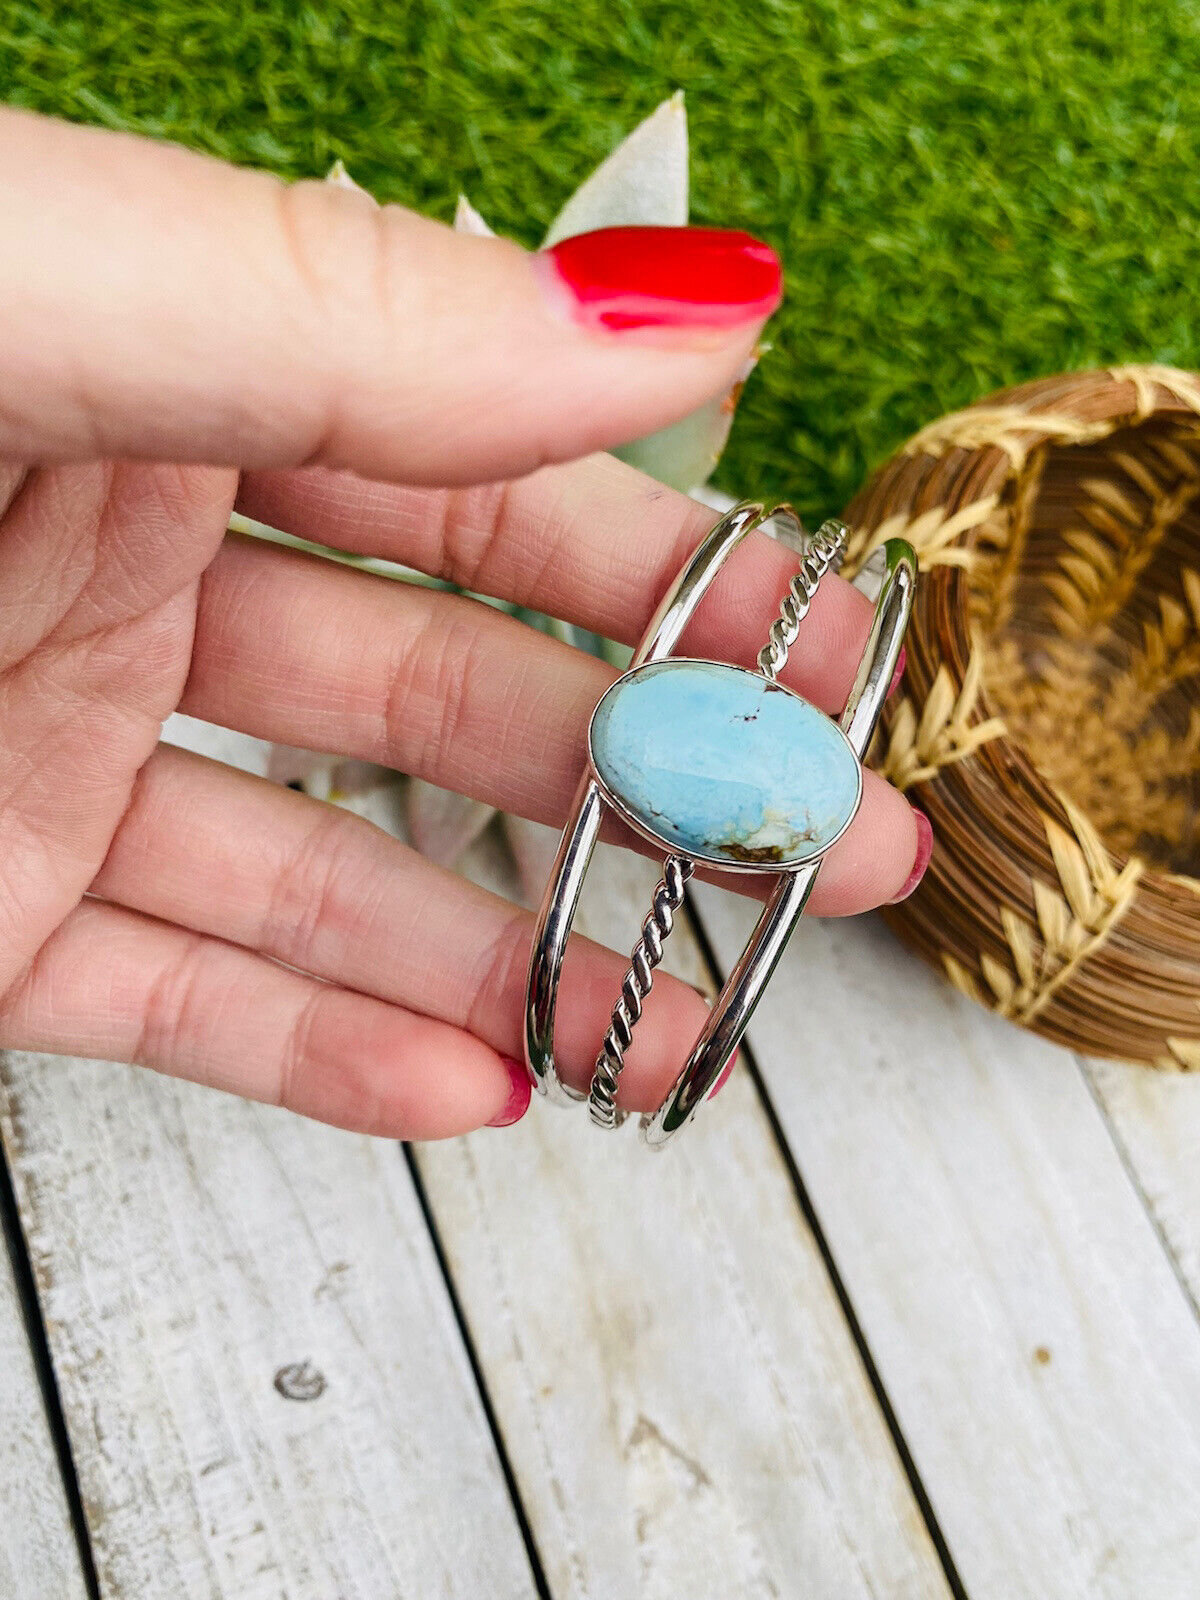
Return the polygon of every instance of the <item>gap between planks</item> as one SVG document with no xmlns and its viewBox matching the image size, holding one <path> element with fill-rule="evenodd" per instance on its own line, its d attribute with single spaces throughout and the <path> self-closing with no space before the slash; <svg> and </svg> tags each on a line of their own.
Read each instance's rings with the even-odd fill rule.
<svg viewBox="0 0 1200 1600">
<path fill-rule="evenodd" d="M 607 1138 L 585 1116 L 539 1103 L 501 1142 L 487 1133 L 415 1151 L 553 1593 L 574 1600 L 731 1595 L 812 1600 L 948 1595 L 946 1579 L 786 1168 L 748 1077 L 738 1074 L 722 1094 L 720 1107 L 661 1158 L 642 1150 L 631 1129 Z M 611 944 L 632 944 L 656 870 L 643 859 L 603 847 L 597 854 L 578 928 Z M 668 942 L 665 967 L 702 986 L 707 977 L 701 953 L 684 922 Z M 511 882 L 493 840 L 472 853 L 472 877 L 502 890 Z"/>
<path fill-rule="evenodd" d="M 0 1109 L 105 1600 L 330 1600 L 531 1598 L 535 1579 L 412 1179 L 398 1149 L 191 1085 L 108 1064 L 14 1054 L 0 1060 Z M 175 718 L 171 728 L 187 745 L 260 771 L 266 750 L 257 742 Z"/>
<path fill-rule="evenodd" d="M 106 1594 L 328 1600 L 328 1596 L 528 1594 L 534 1582 L 427 1234 L 397 1152 L 271 1111 L 129 1069 L 14 1055 L 4 1065 L 9 1131 L 22 1126 L 17 1176 Z M 744 1080 L 727 1092 L 734 1134 L 702 1139 L 682 1165 L 651 1162 L 636 1147 L 628 1183 L 619 1152 L 553 1116 L 418 1154 L 500 1429 L 556 1598 L 696 1595 L 935 1598 L 946 1593 L 940 1566 L 758 1106 Z M 594 1200 L 602 1181 L 619 1185 L 635 1226 L 615 1230 Z M 527 1201 L 536 1195 L 546 1219 L 537 1260 L 529 1258 Z M 545 1170 L 531 1173 L 521 1140 L 544 1143 Z M 287 1400 L 269 1381 L 291 1369 L 297 1398 Z M 546 1267 L 570 1257 L 576 1293 Z"/>
<path fill-rule="evenodd" d="M 740 1055 L 773 1133 L 777 1147 L 791 1177 L 797 1201 L 825 1265 L 827 1273 L 896 1450 L 942 1566 L 953 1600 L 968 1600 L 948 1544 L 888 1396 L 862 1327 L 805 1183 L 776 1112 L 749 1041 L 743 1040 Z M 714 994 L 719 990 L 725 976 L 693 902 L 689 897 L 684 907 L 691 931 L 706 965 Z"/>
<path fill-rule="evenodd" d="M 1200 1551 L 1200 1344 L 1195 1317 L 1099 1111 L 1070 1056 L 971 1005 L 905 953 L 879 923 L 803 922 L 750 1029 L 759 1064 L 788 1142 L 796 1153 L 901 1427 L 969 1594 L 1013 1600 L 1192 1600 Z M 732 898 L 701 886 L 697 893 L 704 924 L 724 960 L 741 944 L 747 913 Z M 1111 1081 L 1139 1089 L 1141 1148 L 1131 1148 L 1131 1167 L 1143 1177 L 1171 1122 L 1152 1090 L 1115 1068 Z M 1200 1193 L 1176 1183 L 1184 1146 L 1178 1141 L 1158 1165 L 1161 1194 L 1176 1194 L 1175 1231 L 1196 1233 Z"/>
<path fill-rule="evenodd" d="M 401 1154 L 392 1144 L 327 1129 L 275 1110 L 125 1067 L 9 1054 L 0 1068 L 5 1133 L 22 1126 L 14 1171 L 104 1596 L 164 1600 L 314 1600 L 485 1594 L 527 1600 L 533 1589 L 528 1561 L 430 1241 Z"/>
<path fill-rule="evenodd" d="M 807 924 L 793 947 L 791 983 L 826 1059 L 800 1051 L 782 972 L 753 1032 L 766 1084 L 897 1416 L 969 1591 L 977 1599 L 1191 1600 L 1195 1558 L 1197 1367 L 1193 1318 L 1096 1110 L 1056 1052 L 952 998 L 876 929 Z M 674 1171 L 634 1148 L 628 1163 L 597 1135 L 540 1106 L 524 1128 L 419 1152 L 456 1286 L 555 1597 L 676 1596 L 681 1574 L 696 1594 L 887 1596 L 945 1593 L 943 1578 L 811 1240 L 805 1244 L 787 1179 L 746 1080 L 737 1074 Z M 1119 1076 L 1100 1091 L 1186 1277 L 1193 1284 L 1200 1199 L 1186 1187 L 1185 1132 L 1163 1128 L 1173 1106 Z M 99 1375 L 74 1371 L 69 1414 L 76 1448 L 103 1419 L 111 1472 L 98 1508 L 128 1533 L 132 1502 L 118 1490 L 137 1454 L 120 1455 L 139 1402 L 137 1344 Z M 117 1232 L 150 1196 L 108 1195 L 96 1175 L 58 1159 L 66 1213 L 38 1239 L 68 1268 L 73 1250 L 94 1270 L 93 1200 Z M 297 1273 L 256 1285 L 260 1332 L 294 1309 Z M 280 1441 L 251 1408 L 237 1418 L 250 1469 L 268 1465 Z M 330 1506 L 320 1495 L 305 1502 L 295 1558 L 330 1531 Z M 497 1514 L 499 1560 L 512 1553 L 512 1593 L 530 1592 L 518 1531 Z M 155 1249 L 145 1245 L 132 1286 L 159 1305 Z M 219 1365 L 209 1375 L 220 1403 L 235 1413 L 243 1394 Z M 336 1502 L 333 1533 L 360 1532 L 361 1505 Z M 347 1445 L 347 1416 L 333 1417 L 323 1446 L 337 1460 Z M 202 1239 L 194 1294 L 221 1280 Z M 389 1485 L 413 1496 L 413 1481 L 394 1458 L 381 1469 Z M 70 1364 L 73 1322 L 52 1317 L 52 1338 Z M 269 1170 L 290 1134 L 260 1133 Z M 193 1238 L 187 1213 L 175 1210 L 174 1250 Z M 534 1240 L 529 1208 L 540 1198 L 549 1236 Z M 480 1530 L 458 1528 L 456 1554 L 470 1555 Z M 133 1073 L 134 1095 L 174 1090 Z M 318 1594 L 310 1567 L 287 1595 Z M 612 909 L 640 916 L 640 888 Z M 731 936 L 705 907 L 715 944 Z M 395 1180 L 374 1176 L 366 1193 L 385 1193 Z M 477 1461 L 490 1459 L 476 1413 Z M 645 1276 L 657 1270 L 669 1287 L 665 1297 Z M 193 1090 L 199 1107 L 230 1103 Z M 149 1345 L 171 1333 L 150 1321 Z M 95 1134 L 78 1127 L 75 1156 Z M 696 1549 L 697 1516 L 711 1544 Z"/>
<path fill-rule="evenodd" d="M 4 1153 L 0 1145 L 0 1214 L 5 1248 L 0 1251 L 0 1504 L 4 1509 L 4 1526 L 0 1538 L 0 1595 L 22 1600 L 97 1600 L 98 1594 L 66 1434 L 27 1251 Z"/>
<path fill-rule="evenodd" d="M 1119 1155 L 1155 1229 L 1196 1318 L 1200 1322 L 1200 1074 L 1164 1073 L 1133 1063 L 1079 1057 L 1078 1063 L 1109 1129 Z"/>
</svg>

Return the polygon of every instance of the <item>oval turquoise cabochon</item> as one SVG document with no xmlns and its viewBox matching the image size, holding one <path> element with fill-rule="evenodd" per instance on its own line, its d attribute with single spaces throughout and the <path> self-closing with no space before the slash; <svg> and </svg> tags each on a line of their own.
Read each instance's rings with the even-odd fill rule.
<svg viewBox="0 0 1200 1600">
<path fill-rule="evenodd" d="M 604 792 L 630 819 L 671 849 L 706 862 L 771 870 L 801 865 L 827 850 L 853 818 L 861 795 L 861 768 L 840 727 L 806 701 L 757 673 L 720 663 L 678 658 L 636 668 L 615 683 L 597 705 L 588 734 L 592 766 Z"/>
</svg>

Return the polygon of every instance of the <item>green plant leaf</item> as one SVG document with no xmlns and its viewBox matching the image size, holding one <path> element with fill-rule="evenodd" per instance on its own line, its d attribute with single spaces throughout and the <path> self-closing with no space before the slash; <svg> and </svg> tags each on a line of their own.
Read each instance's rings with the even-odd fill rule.
<svg viewBox="0 0 1200 1600">
<path fill-rule="evenodd" d="M 676 92 L 628 135 L 570 197 L 552 222 L 542 246 L 547 248 L 565 238 L 604 227 L 638 225 L 685 226 L 688 219 L 688 149 L 686 112 L 682 90 Z"/>
<path fill-rule="evenodd" d="M 677 422 L 653 434 L 614 449 L 612 453 L 644 473 L 680 491 L 689 492 L 704 485 L 716 467 L 728 438 L 742 387 L 757 363 L 758 351 L 746 364 L 733 388 L 724 394 L 717 396 Z"/>
<path fill-rule="evenodd" d="M 459 193 L 453 224 L 455 231 L 482 237 L 495 237 L 494 232 L 464 194 Z"/>
<path fill-rule="evenodd" d="M 579 233 L 603 227 L 636 225 L 685 226 L 688 219 L 688 138 L 683 92 L 676 93 L 639 124 L 569 198 L 547 232 L 545 247 Z M 729 434 L 741 387 L 755 363 L 749 363 L 733 390 L 715 398 L 669 427 L 613 450 L 614 455 L 669 486 L 686 492 L 704 483 L 715 469 Z"/>
<path fill-rule="evenodd" d="M 368 192 L 351 177 L 343 161 L 339 158 L 332 165 L 326 176 L 326 182 L 345 189 L 370 196 Z"/>
</svg>

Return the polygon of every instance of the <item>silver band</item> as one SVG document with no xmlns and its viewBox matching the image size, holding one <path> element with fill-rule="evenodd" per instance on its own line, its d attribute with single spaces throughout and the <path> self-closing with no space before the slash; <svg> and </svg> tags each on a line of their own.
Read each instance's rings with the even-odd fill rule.
<svg viewBox="0 0 1200 1600">
<path fill-rule="evenodd" d="M 629 670 L 669 657 L 705 592 L 741 541 L 770 517 L 785 524 L 787 533 L 803 541 L 803 558 L 758 660 L 759 670 L 772 681 L 782 669 L 823 573 L 839 565 L 846 535 L 840 524 L 825 524 L 816 536 L 806 539 L 792 508 L 745 502 L 720 519 L 689 560 L 655 614 Z M 726 1067 L 809 896 L 821 863 L 819 857 L 795 870 L 780 872 L 777 885 L 670 1093 L 654 1115 L 641 1117 L 642 1137 L 651 1148 L 661 1148 L 691 1119 Z M 526 1013 L 526 1061 L 536 1089 L 561 1104 L 585 1097 L 561 1080 L 554 1058 L 553 1027 L 562 962 L 583 883 L 599 832 L 605 801 L 590 769 L 585 773 L 559 847 L 537 923 L 528 979 Z M 867 568 L 879 581 L 873 624 L 854 685 L 839 723 L 860 761 L 869 743 L 898 659 L 913 597 L 917 561 L 909 544 L 892 539 L 878 549 Z M 591 1118 L 606 1129 L 620 1125 L 625 1115 L 614 1103 L 623 1060 L 694 863 L 674 853 L 668 857 L 603 1043 L 588 1096 Z"/>
</svg>

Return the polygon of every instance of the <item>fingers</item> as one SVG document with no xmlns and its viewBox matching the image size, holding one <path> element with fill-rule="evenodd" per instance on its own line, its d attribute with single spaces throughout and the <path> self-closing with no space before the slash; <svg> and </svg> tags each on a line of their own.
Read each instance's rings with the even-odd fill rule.
<svg viewBox="0 0 1200 1600">
<path fill-rule="evenodd" d="M 391 1137 L 436 1138 L 461 1133 L 505 1114 L 514 1087 L 512 1074 L 494 1051 L 457 1028 L 309 978 L 242 950 L 99 902 L 83 901 L 41 950 L 29 974 L 0 1001 L 0 1044 L 130 1062 L 288 1108 L 327 1123 Z"/>
<path fill-rule="evenodd" d="M 163 720 L 174 709 L 186 678 L 193 637 L 198 574 L 223 539 L 236 485 L 233 472 L 125 462 L 91 462 L 29 472 L 0 483 L 0 499 L 12 495 L 0 525 L 0 993 L 12 982 L 86 889 L 104 856 L 137 771 L 158 742 Z"/>
<path fill-rule="evenodd" d="M 416 1010 L 449 1026 L 426 1041 L 433 1054 L 423 1077 L 413 1067 L 396 1091 L 410 1137 L 485 1123 L 495 1112 L 500 1079 L 478 1040 L 503 1057 L 521 1055 L 525 981 L 533 929 L 529 914 L 449 873 L 356 816 L 194 755 L 162 745 L 140 775 L 131 804 L 93 889 L 96 895 L 242 947 L 404 1011 L 392 1025 L 370 1013 L 397 1074 L 398 1052 L 417 1024 L 407 1013 Z M 557 1043 L 564 1075 L 579 1086 L 587 1084 L 628 960 L 583 939 L 576 939 L 565 964 Z M 623 1102 L 644 1109 L 658 1105 L 704 1019 L 704 1004 L 688 986 L 662 976 L 637 1036 L 623 1083 Z M 371 1064 L 356 1046 L 356 1057 L 338 1073 L 339 1094 L 358 1095 Z M 276 1099 L 277 1071 L 269 1059 L 252 1064 L 268 1076 L 238 1091 Z M 320 1113 L 329 1121 L 359 1116 L 356 1101 Z M 242 969 L 275 995 L 274 980 L 250 967 Z M 442 1078 L 465 1076 L 442 1105 Z M 221 972 L 233 975 L 229 954 L 221 955 Z M 631 911 L 630 943 L 636 935 L 638 914 Z M 457 1029 L 475 1038 L 460 1046 Z M 425 1133 L 412 1134 L 419 1113 Z"/>
<path fill-rule="evenodd" d="M 238 505 L 244 514 L 318 543 L 404 563 L 468 589 L 521 604 L 626 643 L 636 643 L 676 572 L 716 519 L 716 513 L 605 454 L 547 469 L 520 481 L 451 491 L 391 486 L 324 470 L 252 473 L 243 478 Z M 795 556 L 765 534 L 752 534 L 713 585 L 685 639 L 686 648 L 697 655 L 753 662 L 797 564 Z M 872 614 L 866 598 L 839 577 L 822 580 L 792 659 L 790 684 L 827 710 L 841 709 L 852 682 Z"/>
<path fill-rule="evenodd" d="M 779 264 L 768 248 L 740 234 L 674 228 L 588 235 L 535 257 L 506 241 L 472 237 L 333 184 L 281 182 L 175 148 L 10 111 L 0 112 L 0 205 L 6 233 L 0 275 L 6 332 L 0 358 L 0 457 L 31 459 L 114 456 L 246 466 L 324 461 L 381 477 L 447 483 L 506 477 L 652 431 L 730 387 L 780 293 Z"/>
<path fill-rule="evenodd" d="M 389 765 L 540 821 L 562 824 L 583 766 L 586 726 L 596 702 L 614 676 L 611 668 L 476 602 L 388 581 L 248 540 L 229 540 L 204 577 L 191 675 L 180 709 L 279 743 L 340 752 Z M 916 825 L 906 800 L 868 771 L 859 815 L 826 860 L 811 904 L 823 915 L 860 911 L 891 898 L 906 880 L 916 855 Z"/>
</svg>

